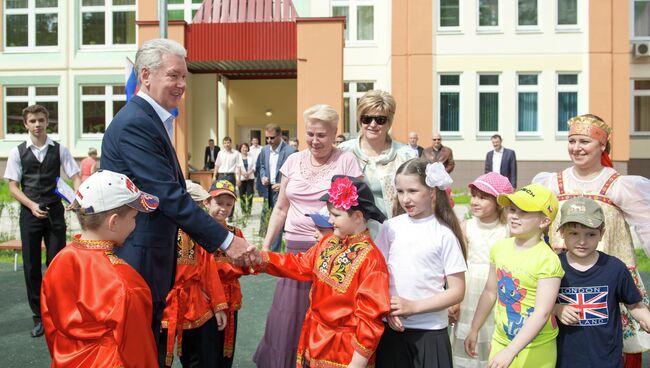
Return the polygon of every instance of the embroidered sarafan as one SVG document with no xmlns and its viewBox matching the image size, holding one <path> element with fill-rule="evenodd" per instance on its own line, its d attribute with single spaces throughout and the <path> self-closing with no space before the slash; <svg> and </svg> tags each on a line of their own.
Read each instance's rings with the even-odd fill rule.
<svg viewBox="0 0 650 368">
<path fill-rule="evenodd" d="M 343 293 L 347 291 L 352 280 L 356 272 L 368 253 L 372 249 L 372 245 L 367 241 L 368 237 L 362 235 L 368 232 L 355 236 L 349 237 L 343 241 L 335 236 L 330 237 L 327 242 L 328 246 L 319 254 L 315 264 L 315 272 L 319 279 L 326 283 L 338 292 Z"/>
</svg>

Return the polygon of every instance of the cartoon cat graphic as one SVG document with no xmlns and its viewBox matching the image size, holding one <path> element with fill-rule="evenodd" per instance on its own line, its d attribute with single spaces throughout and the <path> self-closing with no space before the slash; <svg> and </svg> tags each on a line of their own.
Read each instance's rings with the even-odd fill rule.
<svg viewBox="0 0 650 368">
<path fill-rule="evenodd" d="M 503 325 L 504 332 L 511 341 L 523 326 L 525 321 L 534 311 L 533 307 L 527 309 L 526 315 L 521 315 L 521 306 L 520 302 L 526 297 L 527 290 L 519 287 L 519 279 L 513 279 L 512 273 L 499 269 L 497 270 L 498 284 L 498 299 L 500 304 L 506 307 L 508 323 Z"/>
</svg>

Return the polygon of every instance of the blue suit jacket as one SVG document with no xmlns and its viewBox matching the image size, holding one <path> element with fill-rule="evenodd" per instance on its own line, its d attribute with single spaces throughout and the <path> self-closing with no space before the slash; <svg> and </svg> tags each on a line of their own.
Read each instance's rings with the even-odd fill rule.
<svg viewBox="0 0 650 368">
<path fill-rule="evenodd" d="M 504 147 L 500 170 L 500 174 L 507 177 L 514 188 L 516 188 L 517 178 L 517 164 L 515 152 L 512 150 Z M 493 149 L 487 153 L 485 161 L 485 173 L 492 172 L 492 162 L 494 151 Z"/>
<path fill-rule="evenodd" d="M 172 285 L 175 266 L 178 227 L 186 231 L 191 238 L 210 252 L 214 252 L 223 242 L 230 233 L 193 202 L 185 187 L 185 180 L 170 140 L 161 120 L 149 103 L 140 97 L 134 96 L 129 102 L 115 117 L 104 134 L 102 145 L 102 168 L 121 173 L 132 179 L 139 189 L 159 197 L 160 201 L 158 210 L 148 214 L 140 213 L 136 218 L 136 228 L 126 241 L 122 248 L 116 248 L 116 253 L 138 271 L 150 286 L 154 303 L 164 301 Z"/>
<path fill-rule="evenodd" d="M 269 159 L 271 150 L 270 145 L 265 145 L 262 149 L 258 158 L 259 164 L 260 164 L 259 171 L 259 177 L 268 177 L 270 181 L 273 177 L 275 182 L 275 183 L 279 183 L 281 179 L 280 169 L 290 154 L 297 152 L 296 149 L 283 142 L 280 145 L 279 150 L 278 163 L 275 172 L 271 173 Z"/>
</svg>

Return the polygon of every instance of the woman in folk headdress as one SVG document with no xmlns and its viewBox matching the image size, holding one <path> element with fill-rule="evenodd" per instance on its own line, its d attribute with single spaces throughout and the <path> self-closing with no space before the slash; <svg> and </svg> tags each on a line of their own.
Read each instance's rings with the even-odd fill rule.
<svg viewBox="0 0 650 368">
<path fill-rule="evenodd" d="M 644 305 L 649 305 L 647 293 L 636 267 L 636 260 L 630 226 L 634 226 L 645 251 L 650 255 L 650 179 L 638 176 L 620 175 L 613 167 L 609 154 L 611 129 L 600 117 L 590 114 L 575 117 L 569 120 L 568 153 L 574 165 L 558 173 L 541 172 L 532 181 L 546 186 L 557 194 L 560 205 L 565 201 L 576 196 L 584 196 L 596 200 L 602 208 L 606 217 L 605 232 L 598 249 L 623 261 L 630 271 L 643 297 Z M 621 306 L 623 328 L 625 368 L 641 367 L 641 353 L 650 349 L 650 335 L 643 331 L 624 306 Z M 551 245 L 557 251 L 564 249 L 564 243 L 557 230 L 561 220 L 558 214 L 549 232 Z"/>
</svg>

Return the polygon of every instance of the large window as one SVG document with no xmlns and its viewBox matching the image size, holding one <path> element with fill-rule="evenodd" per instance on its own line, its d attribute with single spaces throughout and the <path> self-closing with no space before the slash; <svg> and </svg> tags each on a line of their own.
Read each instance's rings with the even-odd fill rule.
<svg viewBox="0 0 650 368">
<path fill-rule="evenodd" d="M 573 73 L 569 74 L 563 74 L 557 74 L 557 132 L 567 132 L 568 128 L 567 121 L 573 117 L 577 116 L 578 106 L 578 75 Z"/>
<path fill-rule="evenodd" d="M 633 0 L 633 38 L 650 38 L 650 0 Z"/>
<path fill-rule="evenodd" d="M 575 28 L 578 23 L 578 13 L 577 0 L 557 0 L 557 26 L 560 28 Z"/>
<path fill-rule="evenodd" d="M 478 23 L 479 29 L 485 28 L 490 29 L 497 28 L 499 25 L 499 0 L 478 0 Z"/>
<path fill-rule="evenodd" d="M 460 130 L 460 74 L 441 74 L 439 77 L 439 130 L 442 132 L 449 132 L 458 133 Z"/>
<path fill-rule="evenodd" d="M 650 80 L 636 80 L 632 82 L 634 87 L 633 96 L 633 116 L 633 133 L 641 133 L 650 134 Z"/>
<path fill-rule="evenodd" d="M 114 45 L 136 45 L 136 29 L 135 25 L 136 13 L 136 0 L 81 0 L 82 5 L 81 8 L 81 42 L 83 46 L 88 46 L 101 45 L 105 46 Z"/>
<path fill-rule="evenodd" d="M 356 119 L 358 99 L 368 91 L 374 89 L 374 82 L 344 82 L 344 125 L 343 129 L 344 133 L 348 133 L 352 137 L 356 137 L 358 130 Z"/>
<path fill-rule="evenodd" d="M 493 133 L 499 130 L 499 74 L 479 74 L 478 99 L 479 97 L 479 133 Z"/>
<path fill-rule="evenodd" d="M 191 23 L 194 16 L 202 4 L 203 0 L 168 0 L 168 20 L 183 20 L 187 22 L 187 23 Z"/>
<path fill-rule="evenodd" d="M 538 24 L 538 7 L 537 0 L 517 0 L 518 4 L 518 28 L 537 28 Z"/>
<path fill-rule="evenodd" d="M 342 16 L 346 17 L 345 36 L 346 41 L 374 41 L 374 0 L 332 0 L 332 16 Z"/>
<path fill-rule="evenodd" d="M 460 9 L 459 0 L 440 0 L 439 5 L 439 28 L 444 29 L 456 29 L 460 28 Z"/>
<path fill-rule="evenodd" d="M 125 87 L 121 85 L 81 85 L 81 108 L 82 136 L 103 134 L 106 128 L 115 115 L 126 103 Z"/>
<path fill-rule="evenodd" d="M 47 130 L 48 134 L 58 134 L 58 102 L 59 98 L 58 93 L 58 86 L 6 86 L 4 89 L 4 104 L 5 120 L 4 125 L 6 128 L 5 135 L 24 134 L 28 134 L 23 123 L 22 110 L 29 105 L 38 104 L 47 108 L 49 113 L 49 124 Z"/>
<path fill-rule="evenodd" d="M 518 74 L 517 92 L 518 98 L 517 110 L 518 122 L 518 133 L 537 133 L 538 129 L 538 74 Z"/>
<path fill-rule="evenodd" d="M 7 49 L 16 48 L 50 47 L 58 45 L 58 0 L 3 0 L 4 7 L 3 9 L 4 19 L 4 44 Z"/>
</svg>

